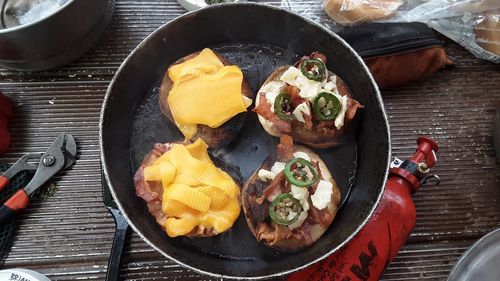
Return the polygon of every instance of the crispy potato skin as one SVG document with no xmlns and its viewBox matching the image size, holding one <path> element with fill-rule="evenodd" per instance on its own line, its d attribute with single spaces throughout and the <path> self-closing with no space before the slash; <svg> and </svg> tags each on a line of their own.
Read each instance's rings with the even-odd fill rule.
<svg viewBox="0 0 500 281">
<path fill-rule="evenodd" d="M 227 144 L 233 140 L 241 129 L 245 120 L 247 112 L 243 112 L 233 117 L 218 128 L 214 128 L 204 125 L 198 125 L 198 133 L 192 139 L 202 138 L 210 148 L 219 148 Z M 159 98 L 160 108 L 162 112 L 171 122 L 175 124 L 167 99 L 174 82 L 168 77 L 168 71 L 166 71 L 160 87 L 160 94 Z M 254 97 L 253 93 L 244 77 L 241 89 L 243 95 L 251 99 Z M 201 52 L 197 52 L 191 54 L 176 61 L 173 65 L 180 64 L 198 55 Z M 216 53 L 217 56 L 224 65 L 230 65 L 229 61 L 220 55 Z"/>
</svg>

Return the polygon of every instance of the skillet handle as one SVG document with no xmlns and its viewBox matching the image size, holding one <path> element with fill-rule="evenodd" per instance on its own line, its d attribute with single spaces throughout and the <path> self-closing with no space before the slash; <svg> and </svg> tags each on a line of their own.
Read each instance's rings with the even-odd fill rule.
<svg viewBox="0 0 500 281">
<path fill-rule="evenodd" d="M 119 280 L 121 259 L 126 238 L 129 227 L 128 223 L 124 217 L 118 209 L 108 208 L 109 212 L 113 215 L 116 225 L 116 229 L 108 265 L 106 277 L 106 281 L 114 281 Z"/>
</svg>

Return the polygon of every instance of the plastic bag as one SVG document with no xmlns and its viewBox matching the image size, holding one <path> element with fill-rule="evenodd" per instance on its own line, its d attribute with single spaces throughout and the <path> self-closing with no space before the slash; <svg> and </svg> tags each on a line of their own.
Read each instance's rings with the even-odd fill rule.
<svg viewBox="0 0 500 281">
<path fill-rule="evenodd" d="M 428 25 L 449 38 L 458 43 L 479 58 L 485 59 L 495 63 L 500 63 L 500 11 L 493 13 L 486 13 L 467 15 L 461 17 L 445 19 L 437 19 L 427 22 Z"/>
<path fill-rule="evenodd" d="M 477 57 L 500 64 L 500 0 L 319 0 L 313 1 L 291 0 L 282 0 L 281 6 L 305 16 L 336 32 L 347 26 L 357 25 L 367 22 L 422 22 L 463 46 Z"/>
</svg>

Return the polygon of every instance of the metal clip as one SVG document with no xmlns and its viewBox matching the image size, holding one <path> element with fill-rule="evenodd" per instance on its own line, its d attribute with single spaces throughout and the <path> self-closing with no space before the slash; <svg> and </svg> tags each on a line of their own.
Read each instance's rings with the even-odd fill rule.
<svg viewBox="0 0 500 281">
<path fill-rule="evenodd" d="M 423 185 L 428 185 L 428 183 L 430 183 L 435 182 L 432 185 L 436 186 L 440 184 L 440 177 L 437 175 L 431 175 L 426 177 L 421 181 L 422 186 Z"/>
<path fill-rule="evenodd" d="M 402 164 L 404 162 L 400 159 L 396 157 L 390 164 L 390 168 L 399 168 Z"/>
<path fill-rule="evenodd" d="M 430 168 L 428 167 L 427 163 L 423 162 L 419 163 L 418 162 L 417 169 L 418 171 L 423 174 L 426 174 L 430 172 Z"/>
</svg>

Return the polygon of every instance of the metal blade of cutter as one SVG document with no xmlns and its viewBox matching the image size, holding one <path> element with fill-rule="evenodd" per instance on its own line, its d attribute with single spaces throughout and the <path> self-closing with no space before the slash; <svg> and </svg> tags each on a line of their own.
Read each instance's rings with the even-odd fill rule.
<svg viewBox="0 0 500 281">
<path fill-rule="evenodd" d="M 65 141 L 62 149 L 66 159 L 65 160 L 65 165 L 63 169 L 67 169 L 69 167 L 75 162 L 77 153 L 77 147 L 76 142 L 73 136 L 68 134 L 65 134 Z"/>
<path fill-rule="evenodd" d="M 26 186 L 24 190 L 28 196 L 30 195 L 58 172 L 70 166 L 74 163 L 76 156 L 76 143 L 72 135 L 66 134 L 61 134 L 56 139 L 42 156 L 40 162 L 33 178 Z"/>
</svg>

